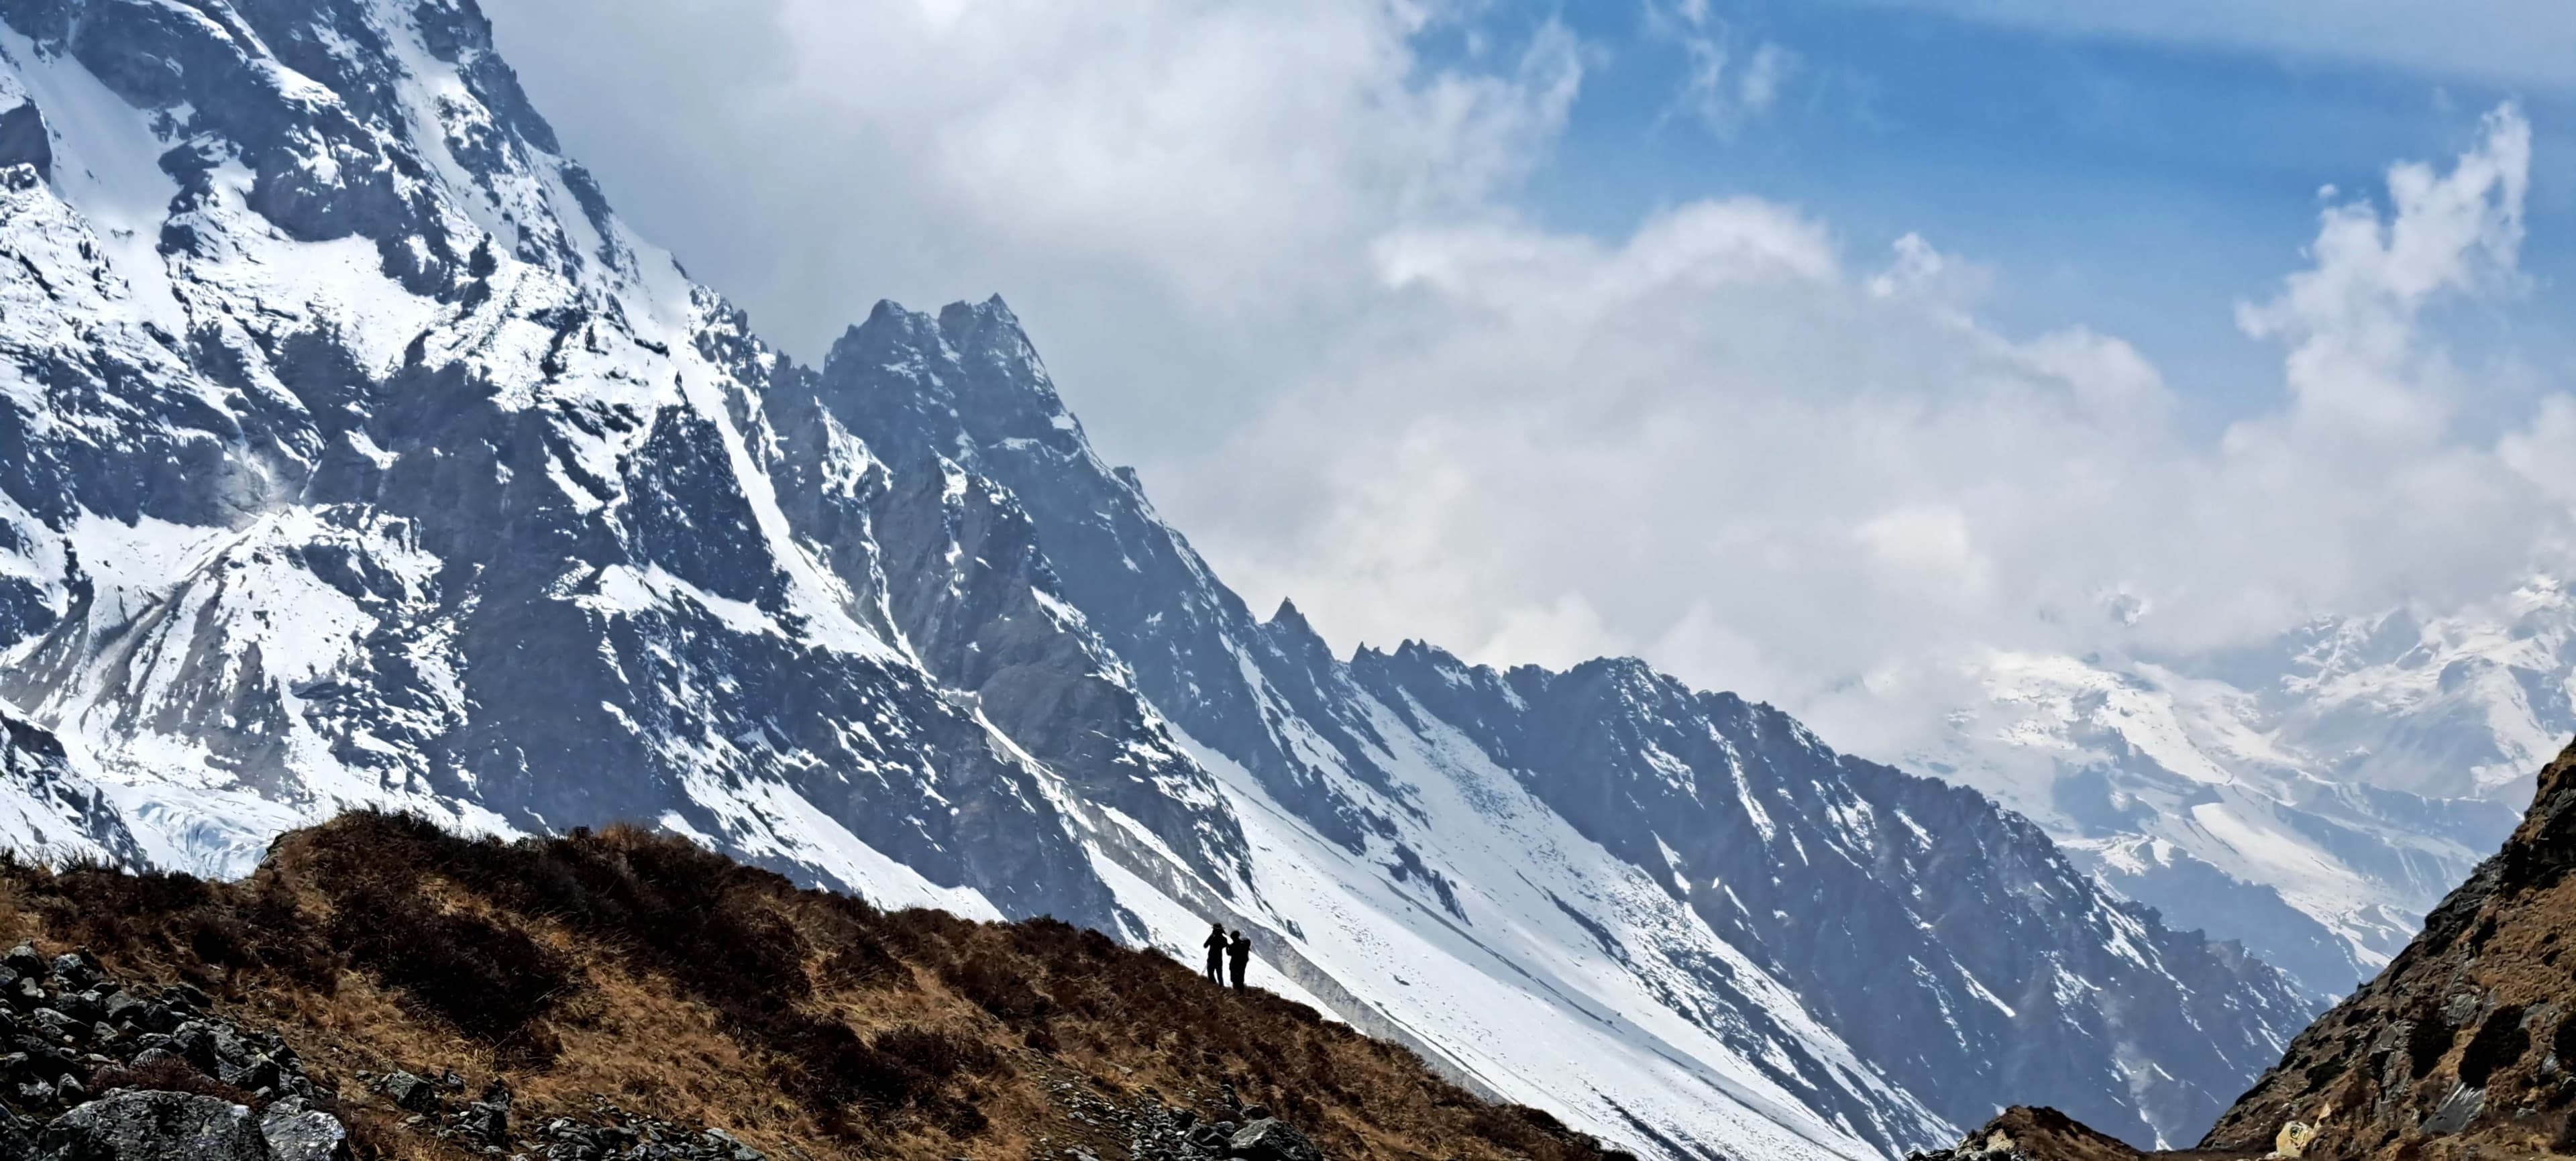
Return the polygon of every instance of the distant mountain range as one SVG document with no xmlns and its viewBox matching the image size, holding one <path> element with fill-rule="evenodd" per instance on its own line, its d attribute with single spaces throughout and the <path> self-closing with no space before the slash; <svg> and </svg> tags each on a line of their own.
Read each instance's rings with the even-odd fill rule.
<svg viewBox="0 0 2576 1161">
<path fill-rule="evenodd" d="M 2576 601 L 2557 583 L 2539 579 L 2490 602 L 2440 615 L 2407 610 L 2315 621 L 2262 646 L 2188 658 L 1992 656 L 1978 672 L 1990 700 L 1956 714 L 1950 742 L 1910 756 L 1907 765 L 1978 787 L 2041 823 L 2074 858 L 2130 897 L 2157 907 L 2174 923 L 2237 940 L 2320 995 L 2337 996 L 2373 974 L 2418 931 L 2426 913 L 2504 840 L 2532 796 L 2532 775 L 2576 730 Z"/>
</svg>

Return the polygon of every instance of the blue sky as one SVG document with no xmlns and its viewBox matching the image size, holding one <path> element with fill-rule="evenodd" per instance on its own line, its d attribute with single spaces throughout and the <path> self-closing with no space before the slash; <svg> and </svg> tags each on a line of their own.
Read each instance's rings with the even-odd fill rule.
<svg viewBox="0 0 2576 1161">
<path fill-rule="evenodd" d="M 2454 156 L 2476 137 L 2480 115 L 2508 100 L 2520 103 L 2535 126 L 2535 158 L 2522 267 L 2533 283 L 2526 299 L 2464 311 L 2444 328 L 2467 353 L 2509 349 L 2563 370 L 2576 355 L 2567 327 L 2576 259 L 2576 97 L 2567 90 L 2399 62 L 2342 60 L 2253 47 L 2035 28 L 1877 4 L 1751 4 L 1711 12 L 1739 58 L 1764 42 L 1784 46 L 1797 60 L 1772 107 L 1713 131 L 1679 99 L 1692 64 L 1680 46 L 1654 34 L 1645 8 L 1628 4 L 1495 6 L 1471 24 L 1437 27 L 1425 36 L 1427 65 L 1452 65 L 1504 51 L 1550 19 L 1571 26 L 1596 51 L 1553 163 L 1533 174 L 1525 208 L 1553 225 L 1614 237 L 1654 208 L 1709 195 L 1752 194 L 1813 208 L 1858 252 L 1882 248 L 1909 230 L 1992 269 L 1992 292 L 1980 310 L 2002 328 L 2029 331 L 2080 324 L 2123 336 L 2146 350 L 2212 425 L 2270 405 L 2279 390 L 2276 352 L 2238 332 L 2231 303 L 2265 296 L 2314 234 L 2324 184 L 2346 197 L 2374 197 L 2392 160 Z"/>
</svg>

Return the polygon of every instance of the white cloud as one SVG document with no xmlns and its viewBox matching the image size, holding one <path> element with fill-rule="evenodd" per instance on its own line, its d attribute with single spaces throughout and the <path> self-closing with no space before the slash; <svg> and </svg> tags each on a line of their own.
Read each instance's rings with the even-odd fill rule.
<svg viewBox="0 0 2576 1161">
<path fill-rule="evenodd" d="M 1818 281 L 1833 279 L 1839 266 L 1830 235 L 1819 225 L 1785 207 L 1753 198 L 1694 202 L 1648 219 L 1625 246 L 1610 250 L 1583 236 L 1546 233 L 1502 220 L 1463 227 L 1403 229 L 1380 237 L 1373 247 L 1381 283 L 1394 290 L 1426 289 L 1454 303 L 1472 304 L 1530 325 L 1562 326 L 1602 312 L 1623 309 L 1637 298 L 1666 293 L 1677 287 L 1710 288 L 1777 281 Z"/>
<path fill-rule="evenodd" d="M 2443 367 L 2425 364 L 2416 344 L 2418 315 L 2439 295 L 2514 289 L 2531 160 L 2530 126 L 2508 105 L 2486 117 L 2484 139 L 2446 175 L 2417 162 L 2393 166 L 2387 182 L 2394 213 L 2388 220 L 2366 203 L 2334 204 L 2325 209 L 2310 268 L 2293 275 L 2273 301 L 2238 306 L 2239 326 L 2253 336 L 2280 338 L 2291 344 L 2287 379 L 2302 421 L 2383 439 L 2430 440 L 2442 436 L 2447 406 Z"/>
<path fill-rule="evenodd" d="M 2576 505 L 2576 398 L 2557 393 L 2543 399 L 2528 429 L 2509 434 L 2501 441 L 2499 455 L 2510 468 L 2549 498 L 2561 504 Z"/>
<path fill-rule="evenodd" d="M 1992 561 L 1978 547 L 1966 514 L 1952 505 L 1907 505 L 1864 520 L 1854 531 L 1865 562 L 1892 600 L 1969 608 L 1990 598 L 1994 581 Z"/>
<path fill-rule="evenodd" d="M 1227 5 L 1136 0 L 1104 6 L 997 0 L 952 0 L 933 18 L 906 25 L 895 12 L 832 0 L 774 0 L 792 55 L 787 80 L 792 97 L 844 125 L 860 125 L 889 145 L 894 170 L 874 180 L 928 184 L 936 196 L 1013 246 L 1137 270 L 1192 301 L 1234 308 L 1249 286 L 1288 297 L 1334 290 L 1358 241 L 1396 221 L 1469 212 L 1518 179 L 1556 133 L 1582 73 L 1572 38 L 1559 27 L 1543 26 L 1513 69 L 1497 75 L 1442 72 L 1419 78 L 1410 42 L 1427 15 L 1408 6 L 1350 2 L 1303 5 Z"/>
<path fill-rule="evenodd" d="M 2016 339 L 1979 324 L 1971 310 L 1983 273 L 1909 235 L 1877 271 L 1854 274 L 1824 224 L 1755 199 L 1692 203 L 1655 215 L 1615 247 L 1511 225 L 1390 236 L 1376 248 L 1389 285 L 1404 292 L 1324 370 L 1195 467 L 1167 464 L 1168 510 L 1263 600 L 1284 590 L 1340 640 L 1427 636 L 1493 662 L 1634 649 L 1700 683 L 1734 687 L 1822 717 L 1843 736 L 1894 742 L 1893 699 L 1926 728 L 1960 691 L 1938 684 L 1939 661 L 1987 647 L 2080 651 L 2114 645 L 2198 648 L 2280 630 L 2311 612 L 2490 594 L 2536 563 L 2535 544 L 2565 543 L 2576 472 L 2561 453 L 2576 405 L 2556 400 L 2497 445 L 2471 443 L 2448 420 L 2465 380 L 2421 321 L 2439 302 L 2515 292 L 2529 128 L 2507 107 L 2455 164 L 2392 168 L 2387 212 L 2347 203 L 2325 211 L 2309 264 L 2244 313 L 2248 330 L 2283 347 L 2278 404 L 2211 439 L 2176 421 L 2174 396 L 2154 365 L 2121 340 L 2079 328 Z"/>
<path fill-rule="evenodd" d="M 1633 646 L 1603 649 L 1604 642 L 1620 641 L 1582 593 L 1568 592 L 1545 604 L 1518 605 L 1501 611 L 1495 631 L 1482 644 L 1481 652 L 1511 658 L 1513 662 L 1565 668 L 1605 655 L 1634 653 Z"/>
<path fill-rule="evenodd" d="M 1801 62 L 1796 53 L 1777 43 L 1764 41 L 1746 50 L 1732 26 L 1712 13 L 1707 0 L 1648 0 L 1645 9 L 1646 34 L 1679 50 L 1684 58 L 1683 82 L 1675 101 L 1675 111 L 1689 114 L 1710 131 L 1724 138 L 1770 109 Z"/>
</svg>

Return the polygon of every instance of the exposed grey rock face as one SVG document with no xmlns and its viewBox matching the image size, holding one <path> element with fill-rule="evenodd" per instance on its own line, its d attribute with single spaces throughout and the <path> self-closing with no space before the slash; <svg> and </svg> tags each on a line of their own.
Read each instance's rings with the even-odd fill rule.
<svg viewBox="0 0 2576 1161">
<path fill-rule="evenodd" d="M 976 305 L 952 304 L 935 318 L 883 303 L 836 344 L 821 374 L 823 404 L 840 422 L 876 446 L 925 449 L 1007 489 L 1030 514 L 1066 599 L 1134 674 L 1141 694 L 1194 738 L 1244 765 L 1278 798 L 1308 806 L 1307 819 L 1337 841 L 1356 847 L 1372 826 L 1360 804 L 1323 792 L 1328 766 L 1383 790 L 1387 777 L 1369 748 L 1370 728 L 1332 698 L 1311 663 L 1299 650 L 1322 642 L 1290 636 L 1284 650 L 1177 532 L 1157 518 L 1132 473 L 1111 470 L 1095 456 L 1015 318 L 998 298 Z M 1310 737 L 1324 749 L 1308 753 L 1299 744 Z"/>
<path fill-rule="evenodd" d="M 416 1113 L 434 1112 L 439 1107 L 441 1098 L 435 1084 L 425 1078 L 403 1071 L 397 1071 L 384 1077 L 378 1087 L 397 1108 Z"/>
<path fill-rule="evenodd" d="M 64 1114 L 47 1127 L 40 1142 L 40 1155 L 62 1161 L 269 1161 L 270 1155 L 258 1118 L 246 1107 L 212 1097 L 180 1092 L 128 1091 L 105 1096 Z"/>
<path fill-rule="evenodd" d="M 23 1158 L 35 1156 L 37 1148 L 35 1127 L 4 1106 L 0 1106 L 0 1157 Z"/>
<path fill-rule="evenodd" d="M 0 354 L 45 396 L 0 410 L 0 488 L 26 517 L 9 525 L 34 563 L 55 562 L 0 691 L 42 720 L 83 722 L 105 768 L 154 778 L 165 742 L 201 750 L 216 792 L 312 815 L 365 801 L 413 805 L 470 827 L 533 830 L 638 817 L 693 831 L 752 859 L 860 889 L 889 857 L 922 902 L 962 888 L 1016 913 L 1056 913 L 1114 927 L 1119 916 L 1033 769 L 977 711 L 928 679 L 857 597 L 814 566 L 745 448 L 764 438 L 752 369 L 705 356 L 739 317 L 638 250 L 519 94 L 471 6 L 421 3 L 393 21 L 363 3 L 262 3 L 189 10 L 103 0 L 10 9 L 10 24 L 30 41 L 24 87 L 77 93 L 78 69 L 185 140 L 155 163 L 176 185 L 152 260 L 177 287 L 163 300 L 83 255 L 109 252 L 80 203 L 107 204 L 101 191 L 36 186 L 0 200 L 0 244 L 70 277 L 17 280 Z M 213 810 L 139 842 L 150 861 L 239 871 L 269 823 L 234 834 Z M 278 297 L 253 267 L 321 243 L 355 286 L 339 298 Z M 120 588 L 139 537 L 177 550 L 141 588 Z M 158 144 L 86 142 L 97 153 Z"/>
<path fill-rule="evenodd" d="M 2231 1078 L 2278 1051 L 2277 1028 L 2297 1026 L 2309 1009 L 2264 967 L 2108 899 L 2024 819 L 2000 812 L 1976 793 L 1830 751 L 1787 714 L 1730 695 L 1698 693 L 1633 661 L 1596 661 L 1565 672 L 1470 668 L 1431 648 L 1410 644 L 1390 655 L 1363 651 L 1352 667 L 1361 682 L 1465 732 L 1586 833 L 1631 862 L 1669 867 L 1673 888 L 1699 917 L 1795 986 L 1818 1014 L 1873 1059 L 1890 1061 L 1900 1083 L 1957 1122 L 1994 1101 L 1990 1082 L 1957 1067 L 1953 1058 L 1986 1055 L 2024 1098 L 2058 1106 L 2134 1140 L 2215 1117 L 2233 1095 Z M 2108 1042 L 2159 1061 L 2166 1076 L 2133 1076 L 2091 1048 Z M 2085 1000 L 2073 980 L 2130 998 L 2136 1007 Z M 2250 1021 L 2240 1007 L 2250 1000 L 2268 1009 Z"/>
<path fill-rule="evenodd" d="M 2305 1016 L 2277 976 L 2104 896 L 2028 825 L 1979 798 L 1836 754 L 1773 709 L 1687 689 L 1630 661 L 1498 674 L 1418 645 L 1338 659 L 1291 605 L 1261 621 L 1154 512 L 1135 476 L 1097 459 L 1015 318 L 998 299 L 923 316 L 883 303 L 814 369 L 765 348 L 747 319 L 626 228 L 520 92 L 479 13 L 461 0 L 33 0 L 0 6 L 0 108 L 38 107 L 51 170 L 0 169 L 0 716 L 8 731 L 0 841 L 36 853 L 238 874 L 278 831 L 358 805 L 418 810 L 458 828 L 507 834 L 637 820 L 878 903 L 1069 918 L 1139 941 L 1194 941 L 1211 917 L 1252 933 L 1259 982 L 1416 1047 L 1462 1080 L 1667 1156 L 1851 1157 L 1946 1139 L 2008 1097 L 2041 1095 L 2139 1138 L 2189 1136 Z M 167 1003 L 152 1046 L 232 1084 L 265 1080 L 259 1055 Z"/>
<path fill-rule="evenodd" d="M 145 1137 L 196 1140 L 213 1121 L 181 1117 L 165 1104 L 129 1107 L 130 1102 L 91 1109 L 92 1088 L 106 1089 L 111 1100 L 125 1087 L 198 1091 L 218 1083 L 268 1105 L 271 1118 L 303 1113 L 317 1092 L 294 1051 L 273 1033 L 248 1031 L 205 1012 L 206 998 L 185 985 L 166 988 L 150 999 L 100 971 L 98 963 L 81 949 L 43 958 L 31 944 L 20 943 L 0 958 L 0 1037 L 8 1036 L 12 1051 L 0 1056 L 0 1099 L 29 1114 L 66 1113 L 55 1121 L 76 1135 L 64 1139 L 128 1156 Z M 261 1124 L 257 1131 L 272 1139 L 281 1134 L 325 1152 L 338 1123 L 319 1112 L 294 1123 Z"/>
<path fill-rule="evenodd" d="M 0 96 L 0 168 L 26 165 L 40 181 L 51 177 L 50 135 L 39 110 L 32 101 L 19 98 L 12 105 L 6 96 Z"/>
<path fill-rule="evenodd" d="M 613 1157 L 636 1161 L 765 1161 L 764 1154 L 721 1130 L 686 1126 L 629 1113 L 596 1097 L 588 1119 L 553 1118 L 534 1131 L 538 1154 L 550 1161 L 608 1161 Z"/>
<path fill-rule="evenodd" d="M 12 1050 L 0 1059 L 0 1159 L 7 1161 L 352 1161 L 353 1151 L 337 1097 L 314 1084 L 294 1047 L 273 1031 L 246 1027 L 209 1011 L 207 997 L 184 983 L 160 989 L 155 1000 L 105 972 L 84 948 L 46 957 L 23 941 L 0 956 L 0 977 L 24 985 L 0 1004 L 0 1037 L 12 1037 Z M 539 1146 L 550 1161 L 763 1161 L 762 1154 L 720 1131 L 631 1116 L 594 1096 L 592 1124 L 556 1117 L 533 1134 L 511 1122 L 512 1092 L 498 1079 L 451 1113 L 444 1094 L 464 1088 L 452 1069 L 433 1079 L 405 1071 L 356 1075 L 409 1116 L 406 1130 L 471 1149 L 505 1152 L 521 1145 Z M 92 1100 L 82 1074 L 109 1091 Z M 218 1083 L 230 1090 L 221 1098 L 203 1091 Z M 63 1021 L 66 1012 L 96 1024 Z M 51 1120 L 40 1126 L 20 1113 Z"/>
<path fill-rule="evenodd" d="M 0 703 L 0 787 L 0 832 L 11 836 L 10 848 L 35 857 L 56 859 L 95 852 L 124 865 L 139 865 L 145 858 L 114 807 L 97 787 L 73 769 L 61 739 Z"/>
</svg>

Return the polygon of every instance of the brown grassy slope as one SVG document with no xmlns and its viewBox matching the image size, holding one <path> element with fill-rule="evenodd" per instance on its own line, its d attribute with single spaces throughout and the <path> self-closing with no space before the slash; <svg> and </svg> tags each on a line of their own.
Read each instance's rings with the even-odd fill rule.
<svg viewBox="0 0 2576 1161">
<path fill-rule="evenodd" d="M 2542 771 L 2532 808 L 2505 847 L 2429 915 L 2425 929 L 2379 976 L 2296 1037 L 2281 1064 L 2265 1074 L 2216 1125 L 2204 1146 L 2249 1149 L 2269 1144 L 2285 1120 L 2322 1121 L 2319 1138 L 2304 1151 L 2310 1159 L 2576 1156 L 2576 874 L 2576 744 Z"/>
<path fill-rule="evenodd" d="M 1235 1102 L 1266 1104 L 1337 1158 L 1588 1161 L 1617 1157 L 1537 1111 L 1485 1103 L 1435 1076 L 1412 1053 L 1323 1021 L 1309 1008 L 1263 993 L 1227 994 L 1172 961 L 1054 921 L 985 925 L 930 911 L 881 912 L 849 897 L 804 890 L 676 839 L 626 829 L 510 844 L 459 839 L 413 819 L 357 814 L 281 839 L 257 874 L 240 884 L 0 864 L 0 939 L 91 948 L 113 973 L 133 981 L 192 983 L 215 995 L 225 1016 L 284 1034 L 323 1085 L 335 1083 L 364 1154 L 405 1157 L 462 1156 L 460 1148 L 400 1128 L 401 1115 L 362 1091 L 357 1072 L 457 1070 L 473 1091 L 498 1077 L 518 1095 L 518 1124 L 583 1113 L 601 1096 L 642 1115 L 727 1129 L 777 1158 L 1024 1158 L 1078 1146 L 1113 1161 L 1127 1150 L 1085 1110 L 1152 1099 L 1219 1117 Z"/>
</svg>

